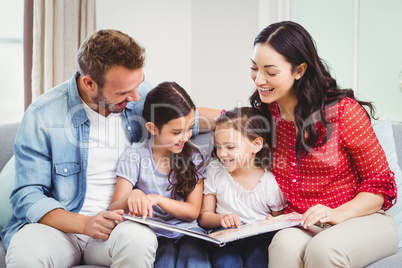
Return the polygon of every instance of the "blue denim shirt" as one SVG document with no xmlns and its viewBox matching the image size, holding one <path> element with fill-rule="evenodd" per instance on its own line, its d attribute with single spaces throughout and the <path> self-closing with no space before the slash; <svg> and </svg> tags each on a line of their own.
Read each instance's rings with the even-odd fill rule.
<svg viewBox="0 0 402 268">
<path fill-rule="evenodd" d="M 37 222 L 47 213 L 55 209 L 60 208 L 73 212 L 79 212 L 83 204 L 86 191 L 86 181 L 88 157 L 88 149 L 90 122 L 82 105 L 76 82 L 78 72 L 72 78 L 39 97 L 26 111 L 19 127 L 14 145 L 15 167 L 16 171 L 14 189 L 9 197 L 13 208 L 13 215 L 0 233 L 6 249 L 12 237 L 24 224 Z M 125 127 L 130 135 L 131 142 L 137 142 L 147 138 L 148 134 L 142 114 L 145 98 L 152 86 L 145 80 L 138 89 L 140 101 L 129 103 L 123 111 Z M 197 135 L 198 129 L 198 119 L 192 133 Z"/>
</svg>

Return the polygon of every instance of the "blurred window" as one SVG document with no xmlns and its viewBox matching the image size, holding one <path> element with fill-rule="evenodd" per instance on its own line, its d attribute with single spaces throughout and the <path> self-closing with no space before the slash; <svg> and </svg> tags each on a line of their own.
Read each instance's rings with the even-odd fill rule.
<svg viewBox="0 0 402 268">
<path fill-rule="evenodd" d="M 20 121 L 24 112 L 24 87 L 23 54 L 23 27 L 24 23 L 23 19 L 24 9 L 24 0 L 15 0 L 11 1 L 7 0 L 0 0 L 0 86 L 0 124 Z"/>
</svg>

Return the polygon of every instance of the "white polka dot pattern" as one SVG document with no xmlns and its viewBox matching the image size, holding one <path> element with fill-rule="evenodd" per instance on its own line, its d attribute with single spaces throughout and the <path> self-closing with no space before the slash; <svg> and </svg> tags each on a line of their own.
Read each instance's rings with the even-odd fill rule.
<svg viewBox="0 0 402 268">
<path fill-rule="evenodd" d="M 292 122 L 286 122 L 280 117 L 277 103 L 270 104 L 269 109 L 275 125 L 274 130 L 274 145 L 272 157 L 272 170 L 285 196 L 289 200 L 289 204 L 285 211 L 287 213 L 294 211 L 303 213 L 309 208 L 317 204 L 321 204 L 333 208 L 337 207 L 351 200 L 360 192 L 383 193 L 385 201 L 382 209 L 389 209 L 394 203 L 397 191 L 394 174 L 390 169 L 383 150 L 374 132 L 365 110 L 354 99 L 346 98 L 338 103 L 327 108 L 326 113 L 332 128 L 328 141 L 322 146 L 318 148 L 310 148 L 308 155 L 300 159 L 300 167 L 297 163 L 294 147 L 296 143 L 295 128 Z M 321 122 L 316 124 L 317 131 L 326 135 L 327 130 Z"/>
</svg>

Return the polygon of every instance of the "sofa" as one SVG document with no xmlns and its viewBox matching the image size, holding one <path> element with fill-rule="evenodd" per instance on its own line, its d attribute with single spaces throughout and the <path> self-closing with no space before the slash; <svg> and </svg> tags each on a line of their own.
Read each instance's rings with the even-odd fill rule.
<svg viewBox="0 0 402 268">
<path fill-rule="evenodd" d="M 394 217 L 398 227 L 400 242 L 398 250 L 395 254 L 380 260 L 367 266 L 369 268 L 396 268 L 402 267 L 402 181 L 400 167 L 402 167 L 402 123 L 392 123 L 387 120 L 386 121 L 374 124 L 374 128 L 382 146 L 386 152 L 387 158 L 391 168 L 397 176 L 398 190 L 398 195 L 401 197 L 395 205 L 390 210 Z M 13 156 L 13 144 L 18 126 L 18 123 L 1 124 L 0 127 L 0 204 L 0 219 L 0 231 L 8 218 L 4 218 L 7 213 L 11 213 L 11 206 L 9 203 L 6 188 L 11 188 L 13 183 L 13 176 L 7 176 L 6 172 L 10 172 L 12 163 L 7 164 Z M 212 147 L 212 139 L 210 133 L 205 133 L 192 138 L 193 142 L 206 151 L 210 151 Z M 0 240 L 0 268 L 5 268 L 5 251 L 3 243 Z M 91 267 L 83 265 L 79 267 Z"/>
</svg>

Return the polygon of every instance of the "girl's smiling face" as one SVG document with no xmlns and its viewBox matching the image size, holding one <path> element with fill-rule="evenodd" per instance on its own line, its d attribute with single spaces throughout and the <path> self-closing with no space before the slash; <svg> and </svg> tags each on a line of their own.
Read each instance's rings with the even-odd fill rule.
<svg viewBox="0 0 402 268">
<path fill-rule="evenodd" d="M 239 169 L 246 168 L 250 168 L 255 166 L 255 156 L 258 151 L 254 145 L 253 147 L 253 142 L 248 139 L 239 132 L 232 127 L 222 124 L 224 125 L 218 125 L 215 131 L 216 154 L 225 167 L 228 172 L 230 173 L 234 172 Z"/>
<path fill-rule="evenodd" d="M 277 101 L 280 103 L 286 99 L 295 97 L 295 93 L 293 87 L 295 80 L 300 78 L 300 75 L 292 70 L 292 65 L 285 58 L 269 45 L 257 43 L 254 48 L 251 60 L 251 77 L 257 87 L 262 102 L 267 103 L 271 103 Z"/>
<path fill-rule="evenodd" d="M 185 144 L 192 135 L 192 129 L 195 123 L 195 112 L 193 108 L 188 115 L 170 120 L 159 129 L 154 125 L 154 129 L 150 132 L 154 135 L 154 140 L 153 149 L 162 149 L 167 154 L 173 153 L 177 154 L 181 152 Z"/>
</svg>

